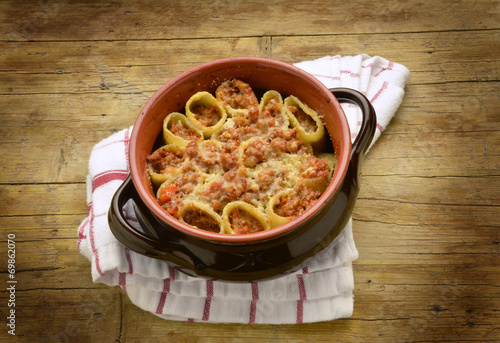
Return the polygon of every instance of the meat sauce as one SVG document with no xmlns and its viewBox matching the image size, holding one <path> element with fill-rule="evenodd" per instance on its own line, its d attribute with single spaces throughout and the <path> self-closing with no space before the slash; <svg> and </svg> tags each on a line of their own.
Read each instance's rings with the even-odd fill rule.
<svg viewBox="0 0 500 343">
<path fill-rule="evenodd" d="M 181 208 L 183 204 L 183 199 L 188 195 L 192 193 L 196 187 L 204 182 L 207 174 L 197 171 L 191 163 L 188 163 L 183 166 L 181 174 L 170 184 L 160 188 L 160 193 L 158 197 L 158 203 L 171 215 L 177 218 L 179 217 Z"/>
<path fill-rule="evenodd" d="M 171 125 L 170 130 L 173 134 L 182 138 L 186 140 L 194 140 L 199 138 L 200 136 L 193 130 L 184 126 L 182 122 L 180 120 L 178 121 L 173 121 Z"/>
<path fill-rule="evenodd" d="M 158 149 L 152 154 L 147 156 L 147 161 L 153 168 L 156 173 L 167 173 L 171 170 L 178 168 L 185 160 L 184 155 L 181 150 L 175 151 L 170 151 L 166 149 Z"/>
<path fill-rule="evenodd" d="M 282 126 L 284 123 L 284 118 L 280 115 L 282 108 L 278 97 L 272 97 L 263 108 L 260 114 L 261 121 L 264 126 L 273 127 L 278 126 Z"/>
<path fill-rule="evenodd" d="M 216 220 L 215 220 L 204 212 L 200 210 L 196 209 L 188 209 L 183 215 L 184 221 L 188 224 L 207 231 L 217 233 L 220 231 L 220 227 Z"/>
<path fill-rule="evenodd" d="M 290 195 L 281 197 L 275 204 L 274 211 L 277 214 L 283 217 L 296 217 L 300 215 L 306 211 L 311 205 L 315 203 L 317 199 L 321 196 L 322 192 L 313 190 L 306 187 L 304 183 L 299 183 L 294 189 L 293 196 Z"/>
<path fill-rule="evenodd" d="M 211 105 L 200 105 L 190 109 L 194 114 L 196 120 L 197 120 L 205 126 L 213 126 L 217 124 L 221 118 L 220 114 L 215 106 Z"/>
<path fill-rule="evenodd" d="M 234 109 L 247 109 L 255 115 L 256 110 L 258 113 L 258 101 L 253 90 L 249 85 L 242 81 L 237 79 L 233 79 L 224 82 L 217 88 L 216 93 L 216 97 L 221 100 L 223 104 L 229 106 Z"/>
<path fill-rule="evenodd" d="M 243 210 L 233 210 L 229 217 L 231 225 L 233 229 L 236 234 L 245 234 L 257 232 L 262 231 L 263 227 L 261 223 L 247 212 Z"/>
</svg>

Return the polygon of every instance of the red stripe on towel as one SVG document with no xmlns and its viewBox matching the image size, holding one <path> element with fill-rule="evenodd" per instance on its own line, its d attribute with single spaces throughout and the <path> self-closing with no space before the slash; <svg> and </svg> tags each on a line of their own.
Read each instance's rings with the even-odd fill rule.
<svg viewBox="0 0 500 343">
<path fill-rule="evenodd" d="M 310 74 L 316 77 L 327 78 L 333 80 L 340 81 L 340 77 L 338 76 L 332 76 L 316 74 Z"/>
<path fill-rule="evenodd" d="M 303 274 L 298 274 L 297 277 L 298 286 L 300 299 L 298 300 L 297 301 L 297 318 L 296 320 L 297 324 L 303 323 L 303 301 L 307 299 L 305 287 L 304 282 L 303 275 L 308 273 L 308 270 L 306 266 L 302 269 Z"/>
<path fill-rule="evenodd" d="M 389 61 L 388 64 L 389 65 L 385 68 L 383 68 L 373 77 L 378 77 L 381 73 L 387 70 L 392 70 L 394 66 L 394 62 Z"/>
<path fill-rule="evenodd" d="M 129 133 L 129 129 L 126 129 L 124 133 L 124 139 L 123 141 L 125 149 L 125 158 L 127 167 L 127 171 L 130 171 L 129 164 L 129 144 L 130 138 Z"/>
<path fill-rule="evenodd" d="M 301 300 L 297 300 L 297 316 L 296 323 L 298 324 L 302 324 L 303 322 L 303 301 Z"/>
<path fill-rule="evenodd" d="M 126 273 L 119 273 L 119 285 L 126 293 Z"/>
<path fill-rule="evenodd" d="M 126 247 L 124 250 L 125 250 L 126 259 L 129 266 L 129 269 L 128 274 L 133 274 L 133 267 L 130 252 L 129 248 Z"/>
<path fill-rule="evenodd" d="M 303 275 L 302 274 L 298 274 L 297 277 L 297 279 L 299 291 L 300 300 L 306 300 L 306 293 L 304 284 Z"/>
<path fill-rule="evenodd" d="M 85 234 L 85 226 L 91 224 L 88 224 L 90 216 L 92 206 L 92 202 L 91 201 L 88 205 L 87 215 L 88 215 L 82 223 L 79 229 L 79 237 L 77 245 L 78 249 L 80 249 L 80 247 L 82 240 L 86 239 L 87 237 Z"/>
<path fill-rule="evenodd" d="M 80 247 L 82 240 L 86 239 L 86 237 L 84 234 L 85 227 L 88 223 L 88 216 L 82 223 L 79 228 L 78 233 L 79 238 L 77 243 L 77 247 L 80 251 Z"/>
<path fill-rule="evenodd" d="M 388 85 L 388 83 L 389 82 L 385 81 L 382 86 L 370 101 L 372 103 L 382 94 L 385 89 L 387 89 Z"/>
<path fill-rule="evenodd" d="M 252 293 L 252 300 L 250 306 L 250 310 L 249 323 L 255 323 L 256 316 L 257 302 L 259 299 L 259 291 L 258 284 L 257 282 L 253 282 L 251 283 Z"/>
<path fill-rule="evenodd" d="M 341 70 L 340 73 L 343 74 L 350 74 L 348 75 L 354 78 L 359 78 L 360 76 L 360 74 L 358 73 L 354 73 L 348 70 Z"/>
<path fill-rule="evenodd" d="M 176 279 L 175 270 L 177 270 L 173 267 L 169 265 L 168 266 L 169 273 L 169 277 L 171 280 L 175 280 Z"/>
<path fill-rule="evenodd" d="M 94 191 L 98 188 L 112 181 L 118 180 L 120 181 L 124 181 L 130 172 L 123 170 L 111 170 L 95 175 L 92 181 L 92 191 Z"/>
<path fill-rule="evenodd" d="M 170 280 L 171 279 L 168 278 L 164 279 L 163 290 L 160 296 L 159 303 L 158 301 L 158 306 L 156 312 L 156 314 L 163 314 L 163 310 L 166 300 L 167 296 L 170 291 Z"/>
<path fill-rule="evenodd" d="M 114 144 L 123 143 L 127 140 L 125 139 L 121 139 L 123 140 L 118 140 L 112 141 L 108 143 L 101 145 L 97 146 L 93 149 L 98 150 L 99 150 L 107 147 Z"/>
<path fill-rule="evenodd" d="M 89 224 L 89 234 L 90 238 L 91 248 L 94 254 L 96 270 L 98 271 L 99 275 L 103 276 L 104 274 L 100 268 L 98 252 L 95 246 L 94 233 L 93 226 L 94 228 L 94 221 L 95 215 L 94 217 L 93 207 L 91 207 L 89 217 L 90 215 Z"/>
<path fill-rule="evenodd" d="M 118 170 L 114 170 L 110 171 L 104 172 L 95 176 L 92 181 L 92 193 L 99 187 L 107 183 L 112 181 L 117 180 L 123 181 L 128 175 L 128 171 Z M 95 246 L 94 229 L 94 220 L 96 216 L 93 211 L 93 207 L 92 204 L 89 204 L 89 234 L 90 238 L 91 248 L 94 254 L 95 260 L 96 269 L 101 276 L 104 275 L 100 267 L 99 258 L 97 250 Z M 103 215 L 102 213 L 98 216 Z"/>
<path fill-rule="evenodd" d="M 204 321 L 208 321 L 210 316 L 211 303 L 213 295 L 213 280 L 207 280 L 206 283 L 206 298 L 204 307 L 202 320 Z"/>
<path fill-rule="evenodd" d="M 381 132 L 385 131 L 384 130 L 384 129 L 380 124 L 376 124 L 376 129 L 377 129 Z M 351 139 L 355 139 L 357 137 L 358 133 L 351 133 Z M 362 122 L 358 122 L 358 126 L 359 128 L 362 124 Z"/>
</svg>

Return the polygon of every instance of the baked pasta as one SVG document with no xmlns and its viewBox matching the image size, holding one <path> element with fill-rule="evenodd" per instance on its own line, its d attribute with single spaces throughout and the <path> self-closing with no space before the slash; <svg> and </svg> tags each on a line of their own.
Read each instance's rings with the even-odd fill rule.
<svg viewBox="0 0 500 343">
<path fill-rule="evenodd" d="M 244 234 L 268 230 L 286 223 L 303 213 L 315 203 L 324 191 L 331 179 L 335 166 L 335 155 L 331 152 L 321 151 L 327 135 L 321 119 L 317 113 L 292 94 L 284 99 L 280 93 L 270 89 L 262 95 L 259 101 L 250 85 L 237 78 L 221 83 L 213 95 L 205 91 L 196 93 L 187 101 L 184 111 L 171 113 L 165 118 L 163 128 L 163 145 L 155 150 L 147 157 L 148 171 L 160 206 L 172 216 L 199 229 L 222 234 Z"/>
</svg>

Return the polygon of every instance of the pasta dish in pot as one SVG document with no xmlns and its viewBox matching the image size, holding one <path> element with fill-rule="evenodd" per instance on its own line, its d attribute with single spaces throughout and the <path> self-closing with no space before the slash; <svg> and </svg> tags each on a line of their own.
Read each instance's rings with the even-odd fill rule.
<svg viewBox="0 0 500 343">
<path fill-rule="evenodd" d="M 147 156 L 148 170 L 160 206 L 172 216 L 190 225 L 200 229 L 223 234 L 244 234 L 268 230 L 286 223 L 300 215 L 314 204 L 328 185 L 335 167 L 335 153 L 323 151 L 328 136 L 320 116 L 295 96 L 289 95 L 284 100 L 280 93 L 274 90 L 265 91 L 259 101 L 250 85 L 238 79 L 231 79 L 220 84 L 213 95 L 208 92 L 196 92 L 185 104 L 185 113 L 175 112 L 168 114 L 163 123 L 163 145 Z"/>
</svg>

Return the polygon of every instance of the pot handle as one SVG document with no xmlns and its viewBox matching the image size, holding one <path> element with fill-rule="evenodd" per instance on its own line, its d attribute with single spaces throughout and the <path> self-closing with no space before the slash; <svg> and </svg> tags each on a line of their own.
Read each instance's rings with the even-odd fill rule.
<svg viewBox="0 0 500 343">
<path fill-rule="evenodd" d="M 165 225 L 159 222 L 146 207 L 136 190 L 129 173 L 129 175 L 118 189 L 113 197 L 108 215 L 108 222 L 111 230 L 115 237 L 124 245 L 132 250 L 142 254 L 161 259 L 166 259 L 181 266 L 203 270 L 207 266 L 191 253 L 183 244 L 179 243 L 179 238 L 173 230 L 157 230 L 157 228 L 168 229 Z M 142 231 L 133 226 L 124 211 L 124 206 L 129 200 L 133 201 L 134 211 Z"/>
<path fill-rule="evenodd" d="M 330 88 L 330 90 L 339 102 L 346 102 L 353 103 L 359 106 L 362 112 L 363 117 L 361 126 L 358 134 L 352 145 L 351 156 L 351 161 L 359 157 L 363 157 L 367 150 L 374 136 L 377 123 L 375 110 L 369 100 L 360 92 L 349 88 Z"/>
</svg>

